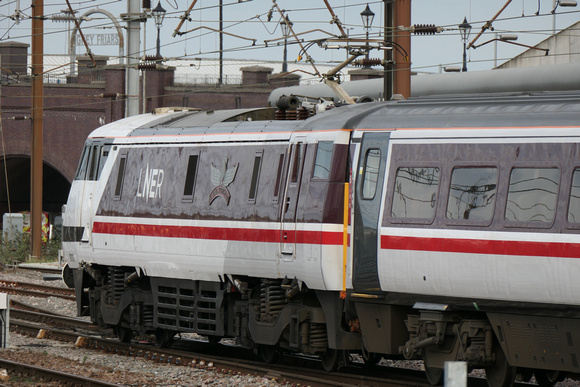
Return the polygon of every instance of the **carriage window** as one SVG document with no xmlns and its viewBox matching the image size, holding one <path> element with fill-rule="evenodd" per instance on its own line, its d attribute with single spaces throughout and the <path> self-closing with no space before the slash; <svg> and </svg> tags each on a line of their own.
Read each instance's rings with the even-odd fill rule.
<svg viewBox="0 0 580 387">
<path fill-rule="evenodd" d="M 292 169 L 291 181 L 292 183 L 296 183 L 298 181 L 300 168 L 302 162 L 303 144 L 302 142 L 298 142 L 295 146 L 294 155 L 294 157 Z"/>
<path fill-rule="evenodd" d="M 570 199 L 567 218 L 569 223 L 580 223 L 580 169 L 575 169 L 573 174 L 572 185 L 570 195 Z"/>
<path fill-rule="evenodd" d="M 263 152 L 256 152 L 254 163 L 252 176 L 249 195 L 248 201 L 251 203 L 255 203 L 259 177 L 260 173 L 262 156 L 263 156 Z"/>
<path fill-rule="evenodd" d="M 376 191 L 378 176 L 379 172 L 380 158 L 381 154 L 380 149 L 369 149 L 366 154 L 364 162 L 364 166 L 362 188 L 362 199 L 373 199 L 375 195 Z"/>
<path fill-rule="evenodd" d="M 99 162 L 98 170 L 96 179 L 98 180 L 103 169 L 105 163 L 108 157 L 110 151 L 111 145 L 106 145 L 101 148 L 101 154 Z"/>
<path fill-rule="evenodd" d="M 494 211 L 497 190 L 498 172 L 497 168 L 457 168 L 452 171 L 451 184 L 447 209 L 447 218 L 454 220 L 488 221 L 492 219 Z"/>
<path fill-rule="evenodd" d="M 440 180 L 440 171 L 438 167 L 404 167 L 398 169 L 396 173 L 392 208 L 391 213 L 392 218 L 411 219 L 433 219 L 436 211 L 437 193 Z"/>
<path fill-rule="evenodd" d="M 284 160 L 284 154 L 280 154 L 276 180 L 274 188 L 273 199 L 273 203 L 278 203 L 279 192 L 281 179 L 282 175 Z"/>
<path fill-rule="evenodd" d="M 123 155 L 120 159 L 116 184 L 114 196 L 115 201 L 116 200 L 120 200 L 122 192 L 123 180 L 124 182 L 124 176 L 126 161 L 127 156 Z"/>
<path fill-rule="evenodd" d="M 543 223 L 553 222 L 555 216 L 558 190 L 559 190 L 559 170 L 556 168 L 515 168 L 511 171 L 505 216 L 506 221 L 522 222 Z"/>
<path fill-rule="evenodd" d="M 316 156 L 313 173 L 313 178 L 316 179 L 325 179 L 325 180 L 329 178 L 330 170 L 333 148 L 333 142 L 326 141 L 318 142 Z"/>
<path fill-rule="evenodd" d="M 193 201 L 194 188 L 196 177 L 197 168 L 198 160 L 198 154 L 190 155 L 188 159 L 188 165 L 187 167 L 185 183 L 183 195 L 183 201 Z"/>
<path fill-rule="evenodd" d="M 93 145 L 91 148 L 89 159 L 88 172 L 87 180 L 96 180 L 100 154 L 100 146 L 98 145 Z"/>
<path fill-rule="evenodd" d="M 83 180 L 85 179 L 86 171 L 89 155 L 90 146 L 85 146 L 83 149 L 82 154 L 78 168 L 75 178 L 77 180 Z"/>
</svg>

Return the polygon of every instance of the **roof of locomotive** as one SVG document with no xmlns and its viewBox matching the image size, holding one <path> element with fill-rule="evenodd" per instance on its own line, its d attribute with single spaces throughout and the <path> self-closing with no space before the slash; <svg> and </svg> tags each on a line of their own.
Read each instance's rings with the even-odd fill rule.
<svg viewBox="0 0 580 387">
<path fill-rule="evenodd" d="M 388 130 L 417 128 L 418 129 L 473 128 L 508 128 L 549 126 L 554 127 L 578 127 L 580 123 L 580 91 L 576 92 L 507 93 L 488 95 L 467 95 L 424 97 L 385 102 L 377 102 L 346 106 L 333 110 L 334 114 L 316 116 L 307 121 L 306 128 L 327 129 L 335 128 L 354 129 L 384 129 Z"/>
<path fill-rule="evenodd" d="M 92 132 L 91 137 L 136 137 L 255 133 L 287 133 L 297 131 L 356 129 L 380 129 L 391 130 L 402 129 L 489 128 L 578 127 L 580 123 L 580 92 L 507 93 L 488 95 L 465 95 L 412 98 L 404 100 L 358 104 L 338 107 L 303 121 L 290 120 L 284 121 L 273 120 L 274 112 L 273 108 L 220 110 L 185 110 L 165 109 L 154 113 L 131 117 L 104 126 Z"/>
</svg>

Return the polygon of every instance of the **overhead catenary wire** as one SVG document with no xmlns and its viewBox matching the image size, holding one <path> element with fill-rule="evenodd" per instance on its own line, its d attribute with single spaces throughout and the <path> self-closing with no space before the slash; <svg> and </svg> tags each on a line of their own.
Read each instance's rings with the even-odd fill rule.
<svg viewBox="0 0 580 387">
<path fill-rule="evenodd" d="M 317 12 L 326 12 L 325 5 L 321 2 L 311 7 L 298 7 L 294 4 L 286 10 L 295 14 L 302 14 L 305 16 L 304 20 L 293 18 L 297 26 L 313 23 L 316 18 L 316 23 L 328 23 L 328 20 L 324 20 L 319 17 L 315 17 Z M 200 39 L 200 44 L 194 49 L 195 54 L 185 55 L 167 55 L 171 57 L 189 58 L 193 55 L 200 56 L 208 56 L 216 54 L 216 50 L 204 47 L 201 40 L 202 38 L 214 32 L 209 32 L 205 34 L 196 34 L 195 39 Z M 256 53 L 271 48 L 257 43 L 254 48 L 242 45 L 235 44 L 233 45 L 227 45 L 227 48 L 223 50 L 223 54 L 232 53 L 250 52 L 254 49 Z M 262 23 L 259 18 L 254 17 L 243 20 L 235 19 L 230 20 L 224 19 L 224 30 L 229 30 L 235 33 L 234 29 L 249 23 Z M 86 9 L 96 7 L 104 7 L 114 3 L 119 3 L 119 1 L 97 1 L 93 2 L 79 2 L 75 3 L 75 9 Z M 174 47 L 184 46 L 193 39 L 190 36 L 182 39 L 177 39 L 174 41 L 165 41 L 162 47 L 168 50 L 174 50 Z M 542 31 L 546 31 L 546 36 L 548 29 L 543 30 L 536 27 L 526 29 L 519 28 L 514 30 L 523 35 L 542 35 Z M 108 21 L 101 21 L 104 19 L 93 18 L 89 28 L 113 28 L 112 24 Z M 337 11 L 342 11 L 351 10 L 358 6 L 366 4 L 368 2 L 357 2 L 344 5 L 342 4 L 332 4 Z M 208 23 L 215 22 L 211 17 L 204 20 L 196 18 L 197 6 L 192 15 L 192 21 L 199 23 Z M 499 17 L 493 22 L 496 23 L 519 19 L 523 17 L 519 16 L 508 16 L 506 17 Z M 168 12 L 167 21 L 177 20 L 182 11 Z M 46 34 L 55 34 L 62 33 L 66 30 L 62 28 L 53 28 L 47 29 Z M 205 11 L 214 9 L 218 7 L 215 3 L 210 3 L 198 8 Z M 347 28 L 356 28 L 360 27 L 360 23 L 342 23 Z M 551 13 L 542 13 L 538 16 L 534 15 L 525 15 L 524 18 L 534 17 L 539 18 L 547 16 L 551 16 Z M 566 11 L 562 11 L 557 13 L 562 15 L 579 12 L 578 10 Z M 223 6 L 237 6 L 239 2 L 229 1 Z M 50 4 L 50 10 L 53 11 L 63 3 Z M 315 42 L 316 38 L 306 39 L 304 43 Z M 511 30 L 501 25 L 501 31 L 508 32 Z M 472 21 L 473 25 L 478 25 L 486 20 L 481 21 Z M 382 4 L 382 1 L 371 1 L 370 4 Z M 16 29 L 21 30 L 18 26 L 11 30 L 11 36 Z M 317 58 L 316 63 L 324 62 L 324 60 Z M 451 30 L 456 25 L 448 25 Z M 453 31 L 449 31 L 446 35 L 453 34 Z M 27 37 L 26 33 L 18 36 Z M 145 50 L 152 50 L 146 46 Z M 128 55 L 118 56 L 125 58 Z M 313 18 L 306 15 L 312 14 Z M 316 56 L 321 56 L 317 51 Z M 433 67 L 437 64 L 433 62 Z M 413 68 L 417 67 L 414 63 Z M 478 62 L 487 62 L 484 60 Z"/>
</svg>

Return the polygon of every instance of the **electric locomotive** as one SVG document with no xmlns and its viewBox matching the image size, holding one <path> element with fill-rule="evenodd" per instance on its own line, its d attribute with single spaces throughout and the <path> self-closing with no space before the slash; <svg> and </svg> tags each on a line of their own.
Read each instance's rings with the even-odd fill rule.
<svg viewBox="0 0 580 387">
<path fill-rule="evenodd" d="M 359 352 L 368 363 L 384 357 L 423 359 L 428 380 L 433 384 L 441 383 L 445 361 L 465 361 L 470 368 L 485 368 L 490 386 L 510 386 L 518 374 L 525 379 L 533 374 L 542 385 L 551 385 L 568 373 L 577 373 L 580 330 L 579 274 L 580 270 L 580 93 L 531 93 L 420 98 L 340 107 L 301 122 L 268 120 L 271 109 L 220 111 L 167 111 L 127 118 L 96 129 L 87 140 L 63 216 L 63 242 L 66 282 L 76 290 L 79 315 L 90 315 L 94 323 L 114 328 L 122 341 L 130 341 L 135 333 L 155 333 L 159 346 L 168 345 L 177 332 L 195 332 L 215 341 L 227 336 L 258 352 L 264 360 L 273 361 L 281 350 L 319 355 L 327 371 L 348 363 L 348 352 Z"/>
</svg>

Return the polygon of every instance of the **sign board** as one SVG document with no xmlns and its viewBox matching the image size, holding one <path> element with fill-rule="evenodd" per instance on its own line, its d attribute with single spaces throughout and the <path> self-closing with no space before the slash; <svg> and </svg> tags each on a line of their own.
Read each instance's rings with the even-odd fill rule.
<svg viewBox="0 0 580 387">
<path fill-rule="evenodd" d="M 119 45 L 119 35 L 115 33 L 104 33 L 100 34 L 83 34 L 89 46 L 102 46 Z M 80 35 L 81 34 L 77 34 L 75 42 L 77 46 L 84 46 L 84 44 Z"/>
</svg>

